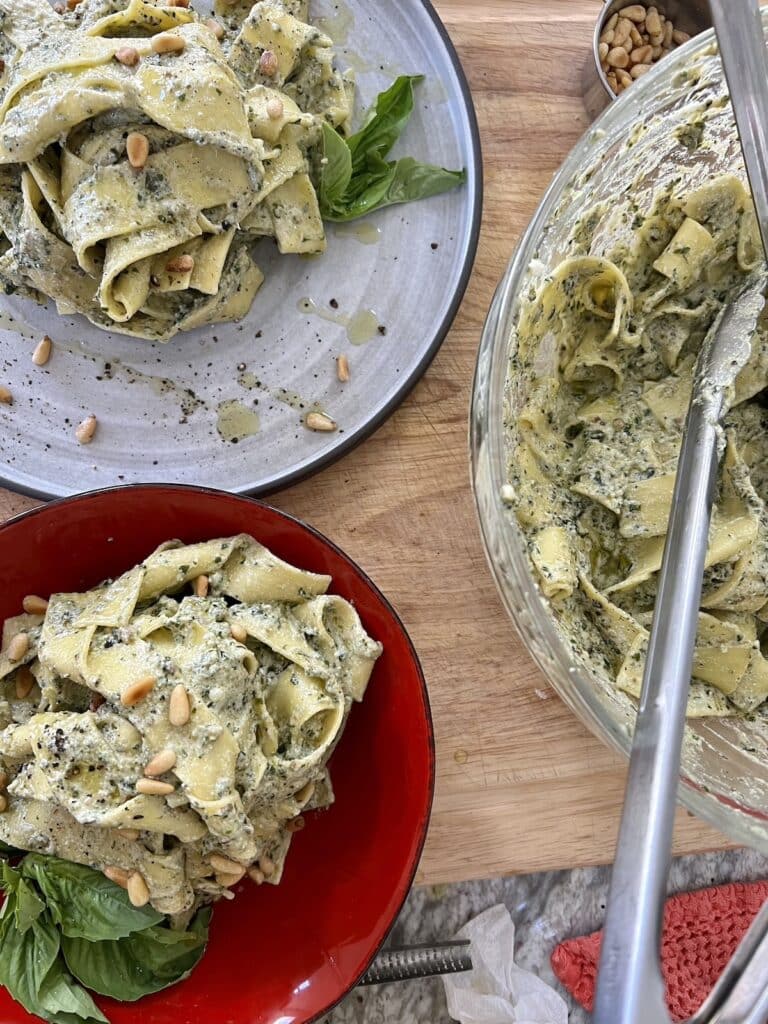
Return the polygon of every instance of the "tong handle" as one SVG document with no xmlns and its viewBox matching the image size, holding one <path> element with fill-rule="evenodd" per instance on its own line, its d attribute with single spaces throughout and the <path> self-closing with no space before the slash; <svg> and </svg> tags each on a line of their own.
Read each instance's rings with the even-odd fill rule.
<svg viewBox="0 0 768 1024">
<path fill-rule="evenodd" d="M 670 859 L 683 733 L 718 462 L 718 423 L 724 406 L 724 390 L 711 387 L 691 404 L 681 453 L 635 732 L 602 946 L 594 1016 L 594 1024 L 670 1024 L 660 965 L 661 925 Z"/>
<path fill-rule="evenodd" d="M 472 963 L 469 941 L 458 940 L 437 944 L 419 945 L 396 949 L 386 949 L 380 952 L 369 969 L 360 981 L 359 985 L 370 985 L 472 971 Z"/>
</svg>

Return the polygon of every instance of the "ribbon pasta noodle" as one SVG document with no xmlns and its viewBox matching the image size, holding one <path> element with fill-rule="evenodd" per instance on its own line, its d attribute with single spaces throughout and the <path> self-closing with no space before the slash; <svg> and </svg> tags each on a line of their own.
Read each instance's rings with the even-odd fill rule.
<svg viewBox="0 0 768 1024">
<path fill-rule="evenodd" d="M 0 816 L 0 839 L 16 847 L 50 853 L 101 869 L 112 867 L 141 872 L 158 911 L 187 915 L 195 906 L 227 894 L 231 881 L 214 870 L 217 853 L 242 873 L 249 865 L 271 864 L 267 881 L 278 883 L 291 839 L 291 823 L 303 810 L 329 806 L 334 796 L 326 764 L 342 734 L 352 703 L 362 700 L 381 646 L 367 635 L 353 606 L 327 591 L 331 580 L 284 563 L 247 534 L 193 545 L 166 544 L 125 574 L 88 592 L 52 595 L 44 616 L 21 615 L 5 621 L 0 659 L 0 761 L 9 778 L 7 811 Z M 171 765 L 147 788 L 148 766 L 160 752 Z M 189 713 L 181 720 L 173 718 L 173 692 L 182 687 Z M 13 638 L 22 632 L 29 642 L 22 658 L 13 660 Z M 208 594 L 199 597 L 192 584 L 203 576 L 208 580 Z"/>
<path fill-rule="evenodd" d="M 612 248 L 596 230 L 605 211 L 588 211 L 575 228 L 562 260 L 523 305 L 518 322 L 517 374 L 525 381 L 526 403 L 510 425 L 517 443 L 510 448 L 510 499 L 527 540 L 531 565 L 573 649 L 633 698 L 639 697 L 683 431 L 698 350 L 728 297 L 751 275 L 765 273 L 752 203 L 739 178 L 724 174 L 686 195 L 667 188 L 644 215 L 630 211 L 622 241 Z M 688 711 L 689 717 L 750 715 L 768 699 L 768 508 L 768 419 L 764 399 L 768 391 L 768 318 L 763 314 L 753 335 L 751 357 L 738 377 L 724 426 L 725 450 L 710 534 Z"/>
<path fill-rule="evenodd" d="M 186 6 L 167 6 L 159 0 L 82 0 L 74 11 L 60 15 L 36 0 L 0 0 L 0 198 L 0 287 L 36 299 L 53 298 L 60 313 L 82 312 L 96 327 L 165 342 L 179 331 L 245 316 L 264 278 L 250 253 L 254 240 L 273 236 L 282 254 L 316 254 L 325 251 L 325 233 L 310 172 L 324 123 L 346 131 L 353 108 L 353 78 L 336 70 L 331 40 L 308 21 L 307 4 L 301 0 L 261 0 L 253 5 L 221 5 L 222 34 Z M 277 65 L 263 65 L 264 53 Z"/>
</svg>

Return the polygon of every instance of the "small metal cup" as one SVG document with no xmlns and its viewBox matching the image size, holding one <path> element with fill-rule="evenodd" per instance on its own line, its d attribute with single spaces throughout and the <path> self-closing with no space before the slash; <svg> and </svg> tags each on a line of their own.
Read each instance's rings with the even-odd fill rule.
<svg viewBox="0 0 768 1024">
<path fill-rule="evenodd" d="M 631 5 L 634 0 L 605 0 L 596 24 L 593 39 L 592 57 L 585 62 L 583 88 L 585 108 L 593 120 L 616 98 L 602 69 L 599 54 L 599 42 L 606 23 L 612 15 Z M 659 12 L 673 21 L 675 28 L 694 36 L 712 27 L 712 21 L 707 0 L 658 0 L 653 4 Z"/>
</svg>

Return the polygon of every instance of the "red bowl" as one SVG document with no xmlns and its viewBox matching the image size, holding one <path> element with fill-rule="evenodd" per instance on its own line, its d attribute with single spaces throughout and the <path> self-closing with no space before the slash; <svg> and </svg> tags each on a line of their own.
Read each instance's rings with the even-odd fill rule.
<svg viewBox="0 0 768 1024">
<path fill-rule="evenodd" d="M 133 1004 L 96 999 L 114 1024 L 302 1024 L 322 1016 L 354 986 L 383 942 L 409 891 L 424 843 L 434 784 L 434 745 L 427 691 L 417 656 L 401 622 L 387 601 L 359 568 L 325 537 L 289 516 L 257 501 L 197 487 L 142 485 L 95 492 L 55 502 L 19 516 L 0 527 L 0 620 L 17 613 L 26 594 L 86 589 L 137 564 L 160 543 L 172 537 L 190 542 L 247 532 L 296 566 L 333 576 L 332 589 L 354 603 L 368 632 L 385 645 L 362 705 L 355 706 L 330 766 L 337 799 L 330 809 L 309 815 L 306 828 L 293 841 L 281 885 L 277 887 L 240 883 L 235 901 L 218 903 L 215 908 L 207 953 L 187 981 Z M 0 1022 L 14 1024 L 34 1020 L 0 988 Z"/>
</svg>

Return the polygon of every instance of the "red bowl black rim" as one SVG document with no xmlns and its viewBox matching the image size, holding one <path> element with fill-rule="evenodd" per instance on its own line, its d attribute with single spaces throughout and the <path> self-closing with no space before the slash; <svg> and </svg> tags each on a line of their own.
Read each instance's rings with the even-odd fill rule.
<svg viewBox="0 0 768 1024">
<path fill-rule="evenodd" d="M 124 485 L 92 490 L 57 499 L 17 514 L 0 525 L 0 535 L 19 522 L 83 501 L 116 493 L 141 490 L 156 490 L 203 494 L 262 508 L 293 526 L 310 533 L 354 570 L 371 590 L 400 629 L 407 643 L 416 670 L 426 714 L 429 772 L 427 808 L 417 839 L 416 855 L 408 877 L 406 890 L 387 927 L 384 935 L 355 979 L 336 999 L 307 1020 L 305 1024 L 314 1024 L 341 1003 L 360 982 L 383 947 L 403 908 L 411 891 L 422 856 L 430 821 L 434 798 L 436 766 L 436 754 L 434 732 L 428 689 L 419 657 L 409 633 L 399 615 L 389 600 L 361 567 L 335 543 L 314 527 L 299 518 L 257 498 L 195 485 L 177 484 L 146 483 Z"/>
</svg>

